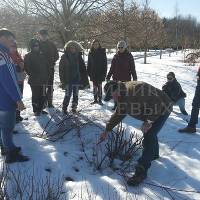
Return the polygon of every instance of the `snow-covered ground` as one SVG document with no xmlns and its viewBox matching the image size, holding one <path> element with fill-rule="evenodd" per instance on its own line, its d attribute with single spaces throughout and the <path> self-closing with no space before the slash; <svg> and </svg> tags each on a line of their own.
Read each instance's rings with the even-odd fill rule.
<svg viewBox="0 0 200 200">
<path fill-rule="evenodd" d="M 26 110 L 22 112 L 22 116 L 29 118 L 16 126 L 19 134 L 14 135 L 14 140 L 17 145 L 22 147 L 23 153 L 31 158 L 30 162 L 22 163 L 17 163 L 10 165 L 11 169 L 16 170 L 21 169 L 22 171 L 35 170 L 34 178 L 38 179 L 49 174 L 53 177 L 63 176 L 72 178 L 73 181 L 64 180 L 64 188 L 66 192 L 66 199 L 118 200 L 119 199 L 155 199 L 192 199 L 200 200 L 200 175 L 199 171 L 200 161 L 200 133 L 192 134 L 181 134 L 176 130 L 188 124 L 183 120 L 178 108 L 174 106 L 174 110 L 158 135 L 160 144 L 160 158 L 153 162 L 148 174 L 148 177 L 143 184 L 135 188 L 127 186 L 122 176 L 121 177 L 117 171 L 107 168 L 97 172 L 87 161 L 80 139 L 77 135 L 77 131 L 73 129 L 62 138 L 55 142 L 36 137 L 37 134 L 41 134 L 44 126 L 56 109 L 51 109 L 47 110 L 50 114 L 47 116 L 34 117 L 32 113 L 31 98 L 31 93 L 29 85 L 26 82 L 24 92 L 24 102 L 26 106 Z M 162 60 L 157 56 L 147 58 L 148 64 L 143 64 L 143 59 L 136 59 L 136 69 L 138 76 L 138 80 L 147 82 L 160 89 L 166 81 L 166 74 L 171 71 L 175 72 L 177 79 L 181 84 L 183 89 L 187 94 L 186 103 L 186 110 L 190 113 L 191 109 L 191 105 L 195 90 L 197 66 L 189 66 L 183 63 L 183 54 L 180 52 L 172 54 L 170 58 L 168 54 L 163 55 Z M 109 102 L 102 107 L 99 105 L 89 105 L 93 99 L 92 88 L 80 92 L 79 107 L 80 113 L 88 117 L 96 123 L 100 128 L 90 125 L 83 127 L 80 131 L 86 152 L 89 156 L 99 136 L 103 130 L 101 128 L 112 114 L 111 109 L 113 103 Z M 54 104 L 59 110 L 65 93 L 59 87 L 59 82 L 58 71 L 56 69 L 54 99 Z M 136 132 L 140 135 L 143 135 L 139 129 L 141 122 L 128 116 L 123 121 L 123 125 L 127 128 L 127 132 Z M 114 54 L 110 54 L 108 58 L 109 62 Z M 133 164 L 136 164 L 137 159 L 135 157 Z M 131 171 L 134 172 L 134 166 Z M 53 118 L 51 123 L 54 123 Z"/>
</svg>

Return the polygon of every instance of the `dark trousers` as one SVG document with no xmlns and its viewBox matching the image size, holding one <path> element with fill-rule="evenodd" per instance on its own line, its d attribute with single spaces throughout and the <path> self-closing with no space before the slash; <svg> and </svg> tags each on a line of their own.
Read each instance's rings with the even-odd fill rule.
<svg viewBox="0 0 200 200">
<path fill-rule="evenodd" d="M 97 101 L 97 100 L 101 101 L 102 99 L 102 82 L 97 82 L 93 81 L 93 88 L 94 100 Z"/>
<path fill-rule="evenodd" d="M 41 112 L 43 109 L 45 104 L 46 98 L 46 85 L 29 85 L 31 86 L 32 94 L 32 103 L 33 111 L 34 113 L 39 112 Z"/>
<path fill-rule="evenodd" d="M 68 104 L 69 106 L 70 99 L 72 95 L 73 92 L 72 107 L 74 109 L 76 109 L 78 104 L 78 100 L 79 88 L 79 84 L 68 84 L 65 89 L 65 96 L 63 102 L 63 110 L 67 110 Z"/>
<path fill-rule="evenodd" d="M 169 116 L 169 113 L 162 115 L 152 124 L 152 126 L 147 133 L 144 134 L 143 145 L 143 149 L 142 156 L 139 158 L 138 163 L 139 164 L 140 164 L 145 168 L 146 172 L 151 165 L 151 161 L 154 160 L 155 157 L 159 156 L 159 147 L 157 135 L 163 126 L 165 122 Z"/>
<path fill-rule="evenodd" d="M 18 84 L 20 90 L 23 95 L 23 92 L 24 84 L 22 83 L 23 84 Z M 18 110 L 16 110 L 16 120 L 19 119 L 20 115 L 20 111 Z"/>
<path fill-rule="evenodd" d="M 196 88 L 195 93 L 192 104 L 192 108 L 190 122 L 189 120 L 188 126 L 194 128 L 196 128 L 196 124 L 198 123 L 198 119 L 200 104 L 200 80 L 198 80 Z"/>
<path fill-rule="evenodd" d="M 47 104 L 48 106 L 52 105 L 53 99 L 53 94 L 54 88 L 53 90 L 54 76 L 54 69 L 51 69 L 48 81 L 47 91 L 46 95 L 47 93 Z"/>
</svg>

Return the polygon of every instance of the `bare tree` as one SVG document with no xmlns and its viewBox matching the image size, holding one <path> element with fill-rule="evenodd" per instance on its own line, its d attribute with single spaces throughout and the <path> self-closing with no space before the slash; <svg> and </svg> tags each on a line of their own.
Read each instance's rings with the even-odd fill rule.
<svg viewBox="0 0 200 200">
<path fill-rule="evenodd" d="M 32 0 L 33 5 L 35 9 L 35 14 L 37 14 L 40 16 L 45 19 L 46 25 L 50 29 L 54 31 L 58 34 L 64 44 L 68 39 L 77 39 L 77 34 L 81 28 L 82 24 L 83 24 L 85 15 L 91 11 L 103 8 L 110 1 L 102 0 L 41 0 Z"/>
</svg>

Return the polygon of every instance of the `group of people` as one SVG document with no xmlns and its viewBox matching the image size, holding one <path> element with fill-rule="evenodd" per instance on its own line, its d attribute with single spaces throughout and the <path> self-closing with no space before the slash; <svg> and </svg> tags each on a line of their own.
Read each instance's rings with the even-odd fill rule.
<svg viewBox="0 0 200 200">
<path fill-rule="evenodd" d="M 62 89 L 65 90 L 65 94 L 62 105 L 62 110 L 63 114 L 68 114 L 70 100 L 72 95 L 72 112 L 75 113 L 77 109 L 78 103 L 79 90 L 84 89 L 89 87 L 89 77 L 93 84 L 93 93 L 94 99 L 90 104 L 96 104 L 103 105 L 102 98 L 102 82 L 106 80 L 104 88 L 105 95 L 104 102 L 114 99 L 114 112 L 106 126 L 105 132 L 100 135 L 100 142 L 104 141 L 107 137 L 109 133 L 127 114 L 143 122 L 141 129 L 143 133 L 143 150 L 136 166 L 135 174 L 128 180 L 128 184 L 134 186 L 140 184 L 147 176 L 147 172 L 153 160 L 159 158 L 159 148 L 157 136 L 171 112 L 173 105 L 178 105 L 183 115 L 188 115 L 185 109 L 185 95 L 173 72 L 167 73 L 167 82 L 160 90 L 147 83 L 141 81 L 137 81 L 137 76 L 134 59 L 131 53 L 127 50 L 127 45 L 125 41 L 119 41 L 117 45 L 117 52 L 114 56 L 111 62 L 111 66 L 107 74 L 107 63 L 106 50 L 102 48 L 99 40 L 94 40 L 89 51 L 87 67 L 82 57 L 83 48 L 81 44 L 75 41 L 68 41 L 64 47 L 64 52 L 59 61 L 59 75 Z M 43 110 L 46 107 L 53 108 L 53 96 L 54 66 L 59 57 L 58 51 L 56 47 L 48 38 L 48 30 L 39 30 L 38 37 L 30 40 L 29 46 L 30 50 L 25 56 L 23 61 L 17 50 L 16 40 L 14 34 L 6 29 L 0 29 L 0 127 L 1 135 L 0 139 L 1 153 L 5 158 L 5 163 L 22 162 L 30 160 L 21 153 L 21 147 L 17 147 L 13 142 L 12 136 L 15 123 L 23 120 L 19 112 L 26 108 L 22 101 L 22 97 L 25 74 L 27 74 L 32 93 L 32 104 L 34 115 L 49 114 Z M 200 83 L 199 78 L 196 90 L 190 122 L 186 128 L 180 130 L 180 132 L 187 132 L 191 133 L 196 132 L 196 125 L 198 121 L 198 117 L 200 101 L 200 97 L 199 93 Z"/>
</svg>

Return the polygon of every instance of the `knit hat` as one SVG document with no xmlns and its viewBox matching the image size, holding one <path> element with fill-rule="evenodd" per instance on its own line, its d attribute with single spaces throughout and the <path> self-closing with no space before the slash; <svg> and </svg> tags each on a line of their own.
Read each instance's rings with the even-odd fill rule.
<svg viewBox="0 0 200 200">
<path fill-rule="evenodd" d="M 41 35 L 48 35 L 48 30 L 46 29 L 40 29 L 38 33 Z"/>
<path fill-rule="evenodd" d="M 117 48 L 121 48 L 120 47 L 125 49 L 126 47 L 127 49 L 127 45 L 125 41 L 119 41 L 117 45 Z"/>
<path fill-rule="evenodd" d="M 175 73 L 173 72 L 169 72 L 167 75 L 167 77 L 171 76 L 171 77 L 175 78 Z"/>
</svg>

